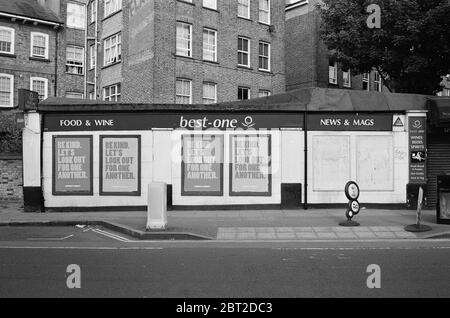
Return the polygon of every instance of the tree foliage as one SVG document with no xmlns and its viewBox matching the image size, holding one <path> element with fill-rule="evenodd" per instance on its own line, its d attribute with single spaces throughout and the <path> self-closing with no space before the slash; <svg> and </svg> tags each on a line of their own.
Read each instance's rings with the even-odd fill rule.
<svg viewBox="0 0 450 318">
<path fill-rule="evenodd" d="M 434 94 L 439 91 L 442 76 L 450 73 L 450 0 L 322 0 L 323 4 L 317 6 L 321 16 L 321 37 L 330 50 L 332 57 L 343 64 L 344 68 L 351 68 L 353 74 L 369 73 L 374 67 L 380 72 L 385 84 L 391 91 L 407 93 Z M 378 4 L 381 9 L 381 28 L 368 28 L 367 21 L 370 14 L 366 11 L 369 4 Z"/>
<path fill-rule="evenodd" d="M 18 128 L 16 124 L 16 118 L 14 112 L 4 111 L 0 111 L 0 153 L 22 153 L 22 129 Z"/>
</svg>

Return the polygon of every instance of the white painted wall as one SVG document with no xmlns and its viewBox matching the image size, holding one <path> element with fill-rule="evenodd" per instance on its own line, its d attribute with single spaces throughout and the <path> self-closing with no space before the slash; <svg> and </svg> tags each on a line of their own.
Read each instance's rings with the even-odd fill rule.
<svg viewBox="0 0 450 318">
<path fill-rule="evenodd" d="M 367 203 L 406 203 L 406 186 L 408 182 L 408 145 L 407 132 L 402 131 L 394 132 L 308 132 L 308 158 L 309 162 L 308 173 L 308 203 L 314 204 L 335 203 L 348 203 L 344 193 L 345 184 L 352 179 L 359 184 L 361 192 L 359 200 L 362 204 Z"/>
<path fill-rule="evenodd" d="M 281 155 L 282 183 L 301 183 L 304 190 L 304 183 L 304 131 L 299 129 L 293 130 L 285 130 L 281 129 Z M 304 192 L 302 189 L 302 202 L 304 202 Z"/>
<path fill-rule="evenodd" d="M 25 127 L 23 131 L 23 187 L 40 187 L 41 185 L 41 114 L 34 112 L 27 112 L 24 116 Z"/>
</svg>

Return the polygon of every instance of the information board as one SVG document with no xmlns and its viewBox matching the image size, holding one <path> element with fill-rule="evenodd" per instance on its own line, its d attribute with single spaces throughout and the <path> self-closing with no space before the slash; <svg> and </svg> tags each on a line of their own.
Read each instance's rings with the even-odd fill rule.
<svg viewBox="0 0 450 318">
<path fill-rule="evenodd" d="M 271 168 L 271 135 L 254 135 L 231 135 L 230 184 L 230 196 L 271 196 L 272 191 L 271 186 L 272 181 Z"/>
<path fill-rule="evenodd" d="M 114 195 L 141 196 L 141 136 L 100 136 L 100 195 Z"/>
<path fill-rule="evenodd" d="M 224 141 L 223 136 L 217 135 L 182 135 L 182 196 L 223 196 L 223 155 Z"/>
<path fill-rule="evenodd" d="M 409 179 L 411 184 L 427 184 L 426 157 L 426 117 L 416 117 L 409 117 L 409 137 L 410 159 Z"/>
<path fill-rule="evenodd" d="M 92 160 L 92 136 L 53 136 L 53 195 L 93 195 Z"/>
</svg>

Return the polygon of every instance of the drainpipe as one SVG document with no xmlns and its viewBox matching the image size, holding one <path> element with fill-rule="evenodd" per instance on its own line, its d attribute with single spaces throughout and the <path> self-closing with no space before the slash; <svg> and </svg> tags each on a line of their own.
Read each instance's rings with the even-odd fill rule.
<svg viewBox="0 0 450 318">
<path fill-rule="evenodd" d="M 304 114 L 304 183 L 305 181 L 304 188 L 304 210 L 308 210 L 308 138 L 307 113 L 307 105 Z"/>
<path fill-rule="evenodd" d="M 58 75 L 58 57 L 59 51 L 58 47 L 59 45 L 58 41 L 59 31 L 59 27 L 56 27 L 55 30 L 55 71 L 54 90 L 54 97 L 57 97 L 57 93 Z"/>
</svg>

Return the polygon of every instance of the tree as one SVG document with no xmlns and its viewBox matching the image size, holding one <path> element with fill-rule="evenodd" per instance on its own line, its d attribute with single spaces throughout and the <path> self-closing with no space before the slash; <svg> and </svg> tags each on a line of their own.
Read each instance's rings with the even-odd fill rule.
<svg viewBox="0 0 450 318">
<path fill-rule="evenodd" d="M 378 70 L 386 85 L 390 91 L 406 93 L 434 94 L 439 91 L 442 76 L 450 73 L 450 0 L 324 0 L 317 7 L 321 17 L 321 38 L 330 50 L 331 57 L 342 64 L 344 68 L 350 68 L 353 74 L 359 74 L 369 72 L 374 68 Z M 377 4 L 381 9 L 381 28 L 369 28 L 367 21 L 370 14 L 366 11 L 370 4 Z"/>
</svg>

